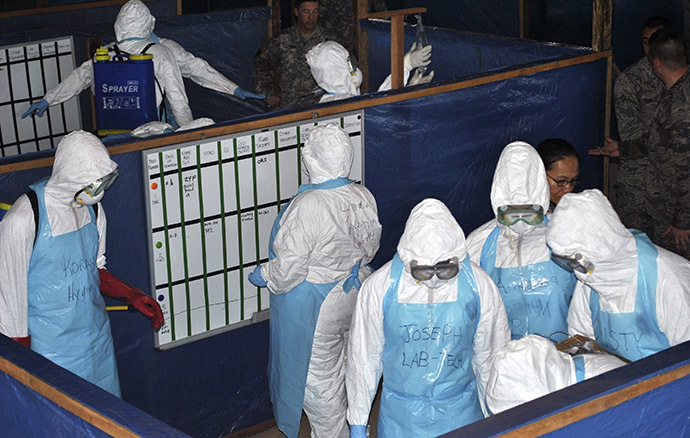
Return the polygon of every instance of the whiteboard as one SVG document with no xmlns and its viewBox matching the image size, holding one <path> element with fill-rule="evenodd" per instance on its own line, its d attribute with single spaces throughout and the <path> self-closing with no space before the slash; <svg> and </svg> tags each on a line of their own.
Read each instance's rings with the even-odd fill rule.
<svg viewBox="0 0 690 438">
<path fill-rule="evenodd" d="M 40 101 L 47 92 L 69 76 L 75 67 L 74 50 L 72 37 L 63 37 L 59 39 L 27 43 L 18 45 L 0 47 L 0 156 L 7 157 L 56 147 L 62 137 L 71 131 L 81 129 L 81 120 L 77 95 L 62 104 L 50 107 L 42 117 L 28 117 L 22 120 L 21 115 L 30 107 L 31 103 Z"/>
<path fill-rule="evenodd" d="M 307 183 L 301 161 L 301 148 L 311 129 L 318 124 L 337 123 L 349 134 L 356 152 L 350 178 L 361 182 L 363 173 L 362 111 L 325 118 L 210 139 L 204 143 L 174 145 L 143 151 L 151 275 L 151 289 L 163 312 L 166 323 L 155 335 L 156 348 L 165 349 L 263 320 L 268 317 L 269 290 L 252 286 L 247 277 L 257 264 L 268 260 L 268 245 L 272 225 L 280 209 L 297 191 L 300 184 Z"/>
</svg>

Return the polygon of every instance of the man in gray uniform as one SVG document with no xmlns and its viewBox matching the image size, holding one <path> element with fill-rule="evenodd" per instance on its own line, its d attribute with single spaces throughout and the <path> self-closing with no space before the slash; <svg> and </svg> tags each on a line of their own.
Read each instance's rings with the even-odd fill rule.
<svg viewBox="0 0 690 438">
<path fill-rule="evenodd" d="M 685 41 L 681 32 L 674 29 L 662 29 L 654 34 L 650 39 L 649 57 L 654 74 L 661 79 L 667 89 L 656 111 L 649 135 L 649 159 L 651 174 L 647 185 L 648 211 L 653 221 L 652 239 L 659 245 L 690 259 L 690 78 L 688 72 Z"/>
<path fill-rule="evenodd" d="M 642 44 L 645 56 L 630 66 L 617 78 L 614 88 L 615 110 L 621 142 L 607 137 L 605 147 L 590 152 L 590 154 L 602 154 L 620 158 L 620 163 L 616 183 L 616 210 L 622 222 L 629 228 L 634 228 L 649 234 L 652 228 L 652 221 L 645 208 L 639 208 L 646 203 L 646 194 L 645 183 L 648 173 L 647 147 L 649 136 L 649 129 L 654 117 L 654 113 L 665 90 L 664 84 L 653 74 L 648 54 L 648 39 L 658 30 L 672 27 L 671 21 L 664 17 L 652 17 L 644 23 L 642 30 Z"/>
<path fill-rule="evenodd" d="M 318 25 L 320 5 L 319 0 L 306 1 L 302 0 L 297 0 L 293 11 L 297 19 L 297 23 L 269 40 L 261 50 L 254 61 L 254 67 L 252 75 L 257 92 L 268 96 L 266 100 L 270 108 L 285 108 L 305 106 L 318 103 L 320 96 L 313 92 L 320 89 L 313 78 L 305 56 L 310 49 L 321 42 L 336 39 Z M 274 81 L 273 73 L 278 82 Z"/>
</svg>

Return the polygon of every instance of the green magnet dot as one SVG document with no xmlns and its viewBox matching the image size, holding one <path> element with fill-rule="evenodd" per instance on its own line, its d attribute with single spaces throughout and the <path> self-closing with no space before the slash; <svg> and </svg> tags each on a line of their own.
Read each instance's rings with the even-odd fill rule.
<svg viewBox="0 0 690 438">
<path fill-rule="evenodd" d="M 156 243 L 156 248 L 159 248 L 159 250 L 162 246 L 162 241 L 161 243 L 160 241 Z"/>
</svg>

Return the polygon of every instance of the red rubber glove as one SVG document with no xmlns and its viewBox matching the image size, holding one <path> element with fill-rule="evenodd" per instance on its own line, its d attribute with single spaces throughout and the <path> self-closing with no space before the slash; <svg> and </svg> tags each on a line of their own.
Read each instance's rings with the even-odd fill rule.
<svg viewBox="0 0 690 438">
<path fill-rule="evenodd" d="M 32 347 L 31 346 L 31 335 L 29 335 L 25 337 L 14 337 L 10 339 L 12 339 L 18 342 L 28 348 Z"/>
<path fill-rule="evenodd" d="M 112 298 L 123 299 L 125 304 L 134 306 L 140 312 L 147 317 L 152 320 L 154 330 L 158 331 L 163 324 L 164 318 L 159 305 L 155 299 L 145 294 L 141 291 L 123 282 L 105 269 L 99 269 L 100 283 L 100 289 L 103 294 Z"/>
</svg>

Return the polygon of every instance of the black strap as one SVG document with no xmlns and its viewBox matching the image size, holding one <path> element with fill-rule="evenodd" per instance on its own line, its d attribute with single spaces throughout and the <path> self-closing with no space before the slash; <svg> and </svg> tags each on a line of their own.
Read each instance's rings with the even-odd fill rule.
<svg viewBox="0 0 690 438">
<path fill-rule="evenodd" d="M 145 46 L 146 47 L 142 50 L 141 55 L 146 54 L 147 50 L 154 45 L 156 44 L 152 42 Z"/>
<path fill-rule="evenodd" d="M 30 202 L 33 212 L 35 227 L 34 246 L 35 244 L 39 229 L 39 222 L 40 210 L 39 210 L 37 194 L 32 188 L 26 194 Z M 98 204 L 92 205 L 95 215 L 96 220 L 98 216 Z"/>
<path fill-rule="evenodd" d="M 38 234 L 39 224 L 39 213 L 38 200 L 36 192 L 32 189 L 25 193 L 26 194 L 31 204 L 33 212 L 35 227 L 35 233 L 34 240 L 33 244 L 35 245 L 36 239 Z"/>
</svg>

